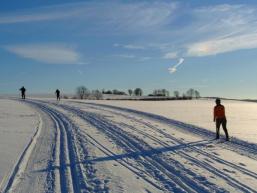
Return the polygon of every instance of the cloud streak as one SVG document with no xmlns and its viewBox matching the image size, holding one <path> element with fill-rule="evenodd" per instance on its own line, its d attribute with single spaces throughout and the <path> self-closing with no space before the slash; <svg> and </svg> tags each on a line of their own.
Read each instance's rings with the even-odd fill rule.
<svg viewBox="0 0 257 193">
<path fill-rule="evenodd" d="M 257 48 L 257 33 L 253 33 L 255 34 L 249 34 L 236 36 L 227 38 L 219 39 L 214 39 L 210 40 L 192 44 L 188 46 L 187 55 L 190 56 L 201 56 L 216 55 L 222 53 L 231 52 L 237 50 L 248 49 Z"/>
<path fill-rule="evenodd" d="M 84 62 L 81 62 L 79 53 L 78 53 L 73 49 L 67 46 L 55 44 L 31 44 L 29 45 L 9 45 L 4 47 L 6 50 L 19 56 L 25 58 L 34 60 L 40 62 L 51 64 L 81 64 Z"/>
<path fill-rule="evenodd" d="M 84 3 L 73 3 L 54 6 L 50 6 L 37 9 L 24 10 L 21 12 L 16 12 L 4 14 L 0 14 L 0 24 L 7 24 L 24 23 L 46 21 L 58 20 L 63 19 L 73 19 L 73 22 L 95 21 L 94 27 L 104 28 L 107 31 L 106 29 L 111 26 L 113 31 L 121 31 L 125 32 L 127 30 L 137 32 L 144 31 L 150 28 L 153 30 L 161 26 L 166 24 L 174 14 L 173 14 L 177 7 L 177 3 L 171 3 L 157 2 L 153 3 L 141 2 L 132 3 L 116 2 L 105 3 L 101 2 L 88 2 Z M 133 48 L 133 46 L 128 46 L 128 48 Z"/>
<path fill-rule="evenodd" d="M 256 38 L 257 32 L 257 8 L 246 5 L 226 4 L 189 8 L 181 6 L 182 3 L 170 2 L 133 2 L 127 3 L 119 1 L 107 3 L 97 2 L 77 3 L 60 5 L 28 10 L 0 15 L 0 24 L 10 24 L 59 20 L 64 19 L 62 24 L 67 27 L 67 20 L 72 19 L 72 25 L 78 27 L 79 33 L 97 31 L 102 35 L 104 29 L 104 35 L 113 35 L 122 34 L 122 37 L 132 33 L 140 42 L 140 44 L 135 43 L 121 44 L 114 44 L 114 46 L 130 50 L 151 51 L 157 53 L 158 51 L 164 54 L 163 58 L 168 59 L 174 59 L 178 57 L 176 51 L 179 51 L 179 55 L 183 57 L 200 57 L 219 54 L 244 49 L 248 49 L 257 48 L 257 42 Z M 183 24 L 183 27 L 177 27 Z M 91 26 L 86 28 L 83 26 Z"/>
<path fill-rule="evenodd" d="M 168 52 L 170 53 L 166 53 L 163 58 L 166 59 L 176 59 L 178 57 L 178 53 L 176 52 Z"/>
<path fill-rule="evenodd" d="M 199 18 L 196 25 L 189 31 L 196 31 L 196 36 L 199 35 L 201 36 L 193 41 L 186 43 L 185 48 L 186 49 L 185 56 L 195 56 L 200 57 L 219 54 L 238 50 L 247 49 L 257 48 L 257 8 L 244 5 L 235 5 L 223 4 L 225 5 L 220 5 L 200 8 L 193 11 L 192 13 L 195 17 Z"/>
<path fill-rule="evenodd" d="M 178 67 L 184 62 L 184 58 L 180 58 L 178 61 L 178 63 L 173 66 L 169 68 L 168 69 L 169 73 L 172 74 L 176 72 Z"/>
</svg>

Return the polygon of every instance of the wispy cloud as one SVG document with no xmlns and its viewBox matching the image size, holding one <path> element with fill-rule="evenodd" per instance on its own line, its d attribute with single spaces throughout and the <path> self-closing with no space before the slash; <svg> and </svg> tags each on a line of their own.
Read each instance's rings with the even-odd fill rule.
<svg viewBox="0 0 257 193">
<path fill-rule="evenodd" d="M 128 30 L 136 32 L 144 31 L 149 28 L 154 29 L 158 26 L 161 26 L 166 24 L 174 14 L 173 14 L 177 7 L 177 3 L 171 2 L 172 3 L 157 2 L 153 3 L 141 2 L 128 3 L 116 2 L 100 3 L 102 2 L 88 2 L 84 3 L 74 3 L 59 5 L 27 10 L 24 10 L 20 12 L 16 12 L 4 14 L 0 14 L 0 24 L 9 24 L 29 22 L 44 21 L 72 18 L 74 23 L 75 22 L 93 21 L 97 24 L 93 25 L 105 29 L 112 26 L 112 31 L 122 30 L 124 32 L 124 30 Z"/>
<path fill-rule="evenodd" d="M 129 44 L 127 44 L 125 45 L 116 43 L 112 46 L 116 47 L 125 48 L 125 49 L 138 50 L 144 50 L 145 48 L 145 47 L 141 45 Z"/>
<path fill-rule="evenodd" d="M 166 59 L 176 59 L 178 57 L 178 53 L 176 52 L 168 52 L 170 53 L 166 53 L 163 58 Z"/>
<path fill-rule="evenodd" d="M 214 55 L 238 50 L 245 49 L 257 48 L 257 8 L 252 7 L 245 5 L 231 5 L 225 4 L 221 5 L 199 8 L 191 12 L 195 17 L 199 18 L 197 21 L 197 25 L 195 25 L 191 31 L 195 31 L 197 39 L 187 43 L 185 56 L 203 56 Z"/>
<path fill-rule="evenodd" d="M 171 74 L 172 74 L 176 72 L 178 67 L 184 62 L 184 58 L 180 58 L 178 61 L 178 63 L 173 66 L 169 68 L 168 69 Z"/>
<path fill-rule="evenodd" d="M 136 56 L 132 54 L 116 54 L 118 55 L 113 55 L 117 57 L 132 59 L 137 57 Z"/>
<path fill-rule="evenodd" d="M 10 52 L 15 54 L 21 57 L 35 60 L 40 62 L 52 64 L 81 64 L 84 62 L 81 62 L 79 53 L 77 53 L 74 49 L 64 45 L 54 44 L 31 44 L 27 45 L 10 45 L 3 47 Z"/>
<path fill-rule="evenodd" d="M 141 50 L 146 48 L 143 46 L 138 45 L 128 44 L 129 45 L 124 45 L 124 48 L 130 49 L 134 49 L 139 50 L 137 49 Z"/>
<path fill-rule="evenodd" d="M 79 4 L 66 4 L 68 5 L 51 6 L 40 8 L 24 10 L 17 12 L 8 13 L 4 15 L 2 13 L 0 16 L 0 24 L 10 24 L 21 23 L 34 22 L 47 21 L 63 19 L 67 18 L 78 17 L 87 11 L 85 6 L 80 7 Z"/>
<path fill-rule="evenodd" d="M 58 20 L 65 19 L 64 26 L 67 26 L 67 20 L 72 18 L 72 24 L 79 28 L 79 33 L 89 30 L 97 31 L 102 34 L 107 34 L 115 35 L 119 32 L 123 36 L 130 33 L 140 41 L 140 45 L 137 41 L 131 41 L 134 43 L 122 44 L 114 44 L 115 47 L 119 47 L 130 50 L 150 50 L 156 53 L 156 49 L 163 54 L 165 59 L 173 59 L 178 58 L 177 53 L 173 51 L 178 50 L 180 56 L 185 57 L 205 56 L 229 52 L 242 49 L 246 49 L 257 48 L 257 42 L 255 37 L 257 34 L 257 8 L 249 5 L 234 5 L 225 4 L 202 7 L 189 7 L 184 6 L 179 2 L 150 2 L 146 1 L 142 2 L 128 2 L 118 1 L 105 3 L 97 2 L 77 3 L 46 7 L 37 9 L 25 10 L 21 12 L 16 12 L 5 14 L 0 14 L 0 24 L 11 24 L 28 22 Z M 91 26 L 86 28 L 84 26 Z"/>
<path fill-rule="evenodd" d="M 222 53 L 245 49 L 257 48 L 257 33 L 253 33 L 255 34 L 250 34 L 235 36 L 227 38 L 215 39 L 210 40 L 197 43 L 194 43 L 188 46 L 187 56 L 203 56 L 214 55 Z"/>
</svg>

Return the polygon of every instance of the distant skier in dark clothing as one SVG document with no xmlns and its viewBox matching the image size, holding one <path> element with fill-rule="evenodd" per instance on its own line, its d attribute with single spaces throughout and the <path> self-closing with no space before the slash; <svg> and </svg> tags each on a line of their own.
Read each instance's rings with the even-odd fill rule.
<svg viewBox="0 0 257 193">
<path fill-rule="evenodd" d="M 20 88 L 22 99 L 25 99 L 25 94 L 26 90 L 24 86 Z"/>
<path fill-rule="evenodd" d="M 216 100 L 216 106 L 214 108 L 214 122 L 216 122 L 216 139 L 219 139 L 220 135 L 219 134 L 220 126 L 222 125 L 224 131 L 226 136 L 226 141 L 229 141 L 229 137 L 226 125 L 227 123 L 227 122 L 225 114 L 225 108 L 222 104 L 221 106 L 221 101 L 218 97 Z"/>
<path fill-rule="evenodd" d="M 61 101 L 60 100 L 60 90 L 57 89 L 55 93 L 57 98 L 57 100 Z"/>
</svg>

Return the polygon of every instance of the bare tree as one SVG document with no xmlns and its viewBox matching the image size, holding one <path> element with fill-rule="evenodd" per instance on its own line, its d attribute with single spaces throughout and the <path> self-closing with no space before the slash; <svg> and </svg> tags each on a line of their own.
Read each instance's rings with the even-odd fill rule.
<svg viewBox="0 0 257 193">
<path fill-rule="evenodd" d="M 193 92 L 195 92 L 194 95 L 195 93 L 195 98 L 200 98 L 200 92 L 196 90 Z"/>
<path fill-rule="evenodd" d="M 98 90 L 93 90 L 92 92 L 92 96 L 96 99 L 98 100 L 102 99 L 102 93 Z"/>
<path fill-rule="evenodd" d="M 174 95 L 178 100 L 179 96 L 179 91 L 174 91 Z"/>
<path fill-rule="evenodd" d="M 190 88 L 192 89 L 190 89 L 186 92 L 187 96 L 193 98 L 195 93 L 194 89 Z"/>
<path fill-rule="evenodd" d="M 88 97 L 90 95 L 90 91 L 84 86 L 79 86 L 78 88 L 77 86 L 76 93 L 79 97 L 80 99 L 84 99 Z"/>
<path fill-rule="evenodd" d="M 133 90 L 131 89 L 129 89 L 128 92 L 130 96 L 133 94 Z"/>
</svg>

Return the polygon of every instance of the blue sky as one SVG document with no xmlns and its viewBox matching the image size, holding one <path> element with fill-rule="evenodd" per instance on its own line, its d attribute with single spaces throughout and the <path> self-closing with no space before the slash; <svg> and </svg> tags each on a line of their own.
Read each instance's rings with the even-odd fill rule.
<svg viewBox="0 0 257 193">
<path fill-rule="evenodd" d="M 30 93 L 51 93 L 57 88 L 67 93 L 73 93 L 77 86 L 84 85 L 90 89 L 120 89 L 125 91 L 130 88 L 142 87 L 146 93 L 150 93 L 154 89 L 166 88 L 172 92 L 176 90 L 183 92 L 190 88 L 195 88 L 204 96 L 218 96 L 236 98 L 257 98 L 257 1 L 251 1 L 148 1 L 88 1 L 48 0 L 43 1 L 35 0 L 2 0 L 0 8 L 0 93 L 16 93 L 19 88 L 24 85 Z"/>
</svg>

